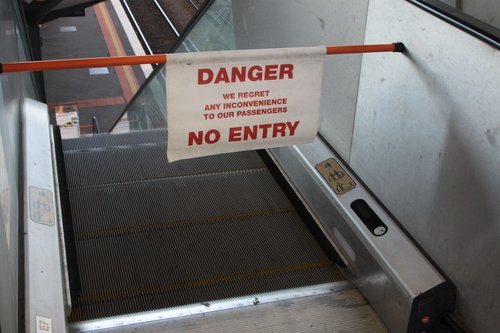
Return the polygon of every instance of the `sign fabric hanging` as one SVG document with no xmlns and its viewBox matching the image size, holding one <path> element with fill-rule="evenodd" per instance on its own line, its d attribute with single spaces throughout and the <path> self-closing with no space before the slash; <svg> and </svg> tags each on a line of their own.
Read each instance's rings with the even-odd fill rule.
<svg viewBox="0 0 500 333">
<path fill-rule="evenodd" d="M 324 47 L 301 48 L 249 50 L 175 54 L 169 55 L 166 67 L 166 80 L 168 143 L 167 156 L 170 161 L 230 152 L 268 148 L 311 142 L 318 132 L 323 63 L 326 52 Z"/>
</svg>

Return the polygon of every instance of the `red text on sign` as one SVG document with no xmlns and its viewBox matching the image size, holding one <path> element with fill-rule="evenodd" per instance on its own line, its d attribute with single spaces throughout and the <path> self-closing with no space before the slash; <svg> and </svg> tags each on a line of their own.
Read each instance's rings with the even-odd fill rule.
<svg viewBox="0 0 500 333">
<path fill-rule="evenodd" d="M 249 126 L 237 127 L 233 127 L 229 128 L 229 136 L 228 141 L 230 142 L 241 141 L 256 140 L 260 138 L 265 139 L 269 137 L 275 138 L 276 137 L 294 136 L 296 130 L 300 122 L 299 120 L 294 122 L 288 122 L 272 123 Z"/>
<path fill-rule="evenodd" d="M 290 122 L 269 123 L 249 126 L 229 127 L 228 138 L 228 142 L 245 141 L 290 136 L 294 136 L 297 129 L 301 121 Z M 216 129 L 211 129 L 205 132 L 204 131 L 190 132 L 188 134 L 188 146 L 207 144 L 213 144 L 219 142 L 221 137 L 220 131 Z"/>
<path fill-rule="evenodd" d="M 219 131 L 215 129 L 210 129 L 212 130 L 208 130 L 205 134 L 203 131 L 193 132 L 189 132 L 188 137 L 188 146 L 192 146 L 194 144 L 199 145 L 204 143 L 204 141 L 209 144 L 213 144 L 219 141 L 221 135 Z"/>
<path fill-rule="evenodd" d="M 264 97 L 268 97 L 269 95 L 270 90 L 267 90 L 263 91 L 257 91 L 239 92 L 238 94 L 238 98 L 245 98 Z"/>
<path fill-rule="evenodd" d="M 203 85 L 211 83 L 217 84 L 222 83 L 228 83 L 252 81 L 261 81 L 276 80 L 293 79 L 293 74 L 294 64 L 271 64 L 263 66 L 257 65 L 248 67 L 246 66 L 226 68 L 222 67 L 215 71 L 209 68 L 202 68 L 198 69 L 198 85 Z"/>
</svg>

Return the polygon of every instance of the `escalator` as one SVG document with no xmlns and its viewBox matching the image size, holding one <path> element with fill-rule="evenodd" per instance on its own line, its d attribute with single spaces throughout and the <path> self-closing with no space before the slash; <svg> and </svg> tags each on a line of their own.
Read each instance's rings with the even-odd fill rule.
<svg viewBox="0 0 500 333">
<path fill-rule="evenodd" d="M 320 331 L 326 327 L 332 332 L 387 332 L 386 324 L 391 332 L 438 332 L 438 320 L 453 307 L 454 289 L 398 231 L 396 226 L 383 215 L 387 234 L 380 245 L 370 243 L 379 238 L 362 218 L 360 222 L 342 217 L 343 202 L 332 205 L 335 212 L 325 219 L 320 212 L 313 217 L 314 207 L 306 207 L 307 195 L 298 196 L 297 187 L 314 181 L 298 168 L 301 180 L 294 184 L 288 183 L 301 162 L 291 159 L 294 153 L 253 151 L 219 155 L 168 163 L 166 157 L 167 128 L 158 128 L 113 135 L 103 134 L 61 141 L 55 129 L 53 147 L 58 176 L 61 217 L 68 276 L 66 317 L 70 332 L 134 332 L 136 328 L 148 332 L 162 332 L 165 328 L 153 328 L 160 322 L 178 332 L 193 332 L 191 325 L 203 328 L 223 322 L 225 328 L 244 330 L 257 327 L 263 331 Z M 359 202 L 371 202 L 364 191 L 350 208 L 355 212 L 365 209 Z M 364 223 L 370 240 L 348 233 Z M 332 204 L 315 199 L 322 210 Z M 331 243 L 332 234 L 341 247 Z M 397 252 L 402 261 L 387 250 Z"/>
<path fill-rule="evenodd" d="M 196 303 L 205 303 L 216 300 L 344 280 L 335 265 L 324 253 L 257 153 L 252 151 L 168 163 L 166 159 L 166 130 L 161 129 L 114 135 L 100 135 L 63 141 L 63 150 L 80 284 L 69 320 L 75 322 Z"/>
<path fill-rule="evenodd" d="M 263 152 L 248 151 L 167 163 L 166 157 L 167 128 L 153 128 L 119 134 L 103 134 L 61 141 L 57 129 L 51 132 L 46 105 L 27 99 L 23 102 L 22 125 L 25 213 L 26 317 L 35 332 L 37 328 L 50 328 L 55 332 L 163 332 L 165 325 L 178 327 L 172 332 L 195 332 L 211 326 L 216 331 L 258 329 L 262 331 L 320 331 L 327 328 L 334 332 L 437 332 L 442 318 L 453 310 L 456 292 L 453 286 L 412 242 L 329 147 L 319 137 L 310 145 L 279 148 Z M 331 175 L 348 177 L 356 186 L 338 195 L 330 182 Z M 218 330 L 219 321 L 226 326 Z"/>
<path fill-rule="evenodd" d="M 50 129 L 46 105 L 30 100 L 24 101 L 22 114 L 23 170 L 26 270 L 26 319 L 28 331 L 37 333 L 48 327 L 52 332 L 201 332 L 205 331 L 318 332 L 438 332 L 442 318 L 453 311 L 456 293 L 454 287 L 377 200 L 320 135 L 311 144 L 279 148 L 261 152 L 251 151 L 205 157 L 168 163 L 166 151 L 167 146 L 165 73 L 158 67 L 126 108 L 113 133 L 61 140 L 57 130 Z M 228 1 L 215 1 L 189 32 L 189 42 L 201 46 L 236 48 L 231 19 L 215 21 L 209 17 L 231 12 Z M 338 191 L 337 177 L 346 177 L 352 186 Z M 190 50 L 181 40 L 177 51 Z"/>
</svg>

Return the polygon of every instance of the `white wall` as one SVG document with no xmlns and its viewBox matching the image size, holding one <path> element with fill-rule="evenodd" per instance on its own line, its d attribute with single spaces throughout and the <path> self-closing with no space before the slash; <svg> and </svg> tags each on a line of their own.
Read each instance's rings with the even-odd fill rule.
<svg viewBox="0 0 500 333">
<path fill-rule="evenodd" d="M 458 311 L 468 326 L 475 332 L 497 332 L 500 325 L 500 193 L 500 51 L 488 45 L 402 0 L 371 0 L 368 11 L 366 43 L 397 40 L 403 41 L 410 51 L 407 56 L 391 54 L 365 55 L 363 59 L 350 163 L 353 168 L 455 283 L 458 289 Z"/>
<path fill-rule="evenodd" d="M 365 28 L 368 0 L 293 0 L 233 0 L 233 12 L 237 44 L 239 49 L 252 48 L 297 47 L 302 46 L 358 44 L 363 42 Z M 322 119 L 320 131 L 345 159 L 349 156 L 352 137 L 352 133 L 361 61 L 361 56 L 357 55 L 329 57 L 326 58 L 323 82 L 323 93 L 321 103 L 321 115 Z"/>
</svg>

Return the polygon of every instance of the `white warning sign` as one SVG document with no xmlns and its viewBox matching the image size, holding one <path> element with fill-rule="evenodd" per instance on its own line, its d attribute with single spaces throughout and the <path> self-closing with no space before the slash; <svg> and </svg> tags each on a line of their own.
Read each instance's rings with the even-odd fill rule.
<svg viewBox="0 0 500 333">
<path fill-rule="evenodd" d="M 317 133 L 319 125 L 319 108 L 322 80 L 323 61 L 326 52 L 324 46 L 303 48 L 230 51 L 177 54 L 169 55 L 166 67 L 167 120 L 168 124 L 168 160 L 172 161 L 229 152 L 284 146 L 311 142 Z"/>
</svg>

